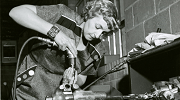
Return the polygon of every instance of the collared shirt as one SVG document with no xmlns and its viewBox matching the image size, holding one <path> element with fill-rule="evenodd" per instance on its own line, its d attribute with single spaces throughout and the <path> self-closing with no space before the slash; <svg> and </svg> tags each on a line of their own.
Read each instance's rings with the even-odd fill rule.
<svg viewBox="0 0 180 100">
<path fill-rule="evenodd" d="M 53 24 L 56 24 L 60 29 L 60 30 L 68 36 L 75 41 L 75 43 L 76 47 L 79 43 L 80 38 L 82 31 L 80 27 L 79 26 L 83 21 L 83 20 L 80 15 L 75 12 L 66 6 L 62 4 L 58 4 L 60 5 L 42 6 L 37 6 L 37 12 L 38 16 L 39 16 L 45 20 Z M 57 48 L 46 48 L 46 46 L 43 47 L 46 49 L 41 48 L 37 50 L 37 49 L 32 51 L 34 52 L 31 53 L 31 57 L 35 59 L 39 64 L 48 69 L 52 72 L 55 73 L 63 73 L 65 69 L 69 67 L 66 60 L 66 54 L 62 51 Z M 88 42 L 86 49 L 82 51 L 78 51 L 78 55 L 76 63 L 76 68 L 79 74 L 80 73 L 86 75 L 95 75 L 96 73 L 96 66 L 94 66 L 95 60 L 100 59 L 101 57 L 106 51 L 103 44 L 101 43 L 93 45 L 92 44 Z"/>
</svg>

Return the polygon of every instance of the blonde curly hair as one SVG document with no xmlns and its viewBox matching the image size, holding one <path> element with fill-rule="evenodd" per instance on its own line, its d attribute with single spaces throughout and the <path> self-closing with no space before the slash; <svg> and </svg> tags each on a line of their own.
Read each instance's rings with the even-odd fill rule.
<svg viewBox="0 0 180 100">
<path fill-rule="evenodd" d="M 108 26 L 109 29 L 113 31 L 117 29 L 119 29 L 119 23 L 118 16 L 118 12 L 116 7 L 111 1 L 107 0 L 93 0 L 88 2 L 86 2 L 88 3 L 84 6 L 82 14 L 82 17 L 84 17 L 84 21 L 88 21 L 87 20 L 94 17 L 98 15 L 103 15 L 104 20 L 107 22 Z M 104 36 L 111 34 L 113 32 L 108 33 L 104 34 Z"/>
</svg>

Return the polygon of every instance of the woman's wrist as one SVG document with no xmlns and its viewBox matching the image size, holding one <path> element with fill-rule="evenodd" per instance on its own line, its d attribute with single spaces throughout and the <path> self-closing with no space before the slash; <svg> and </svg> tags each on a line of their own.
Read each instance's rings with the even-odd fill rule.
<svg viewBox="0 0 180 100">
<path fill-rule="evenodd" d="M 47 36 L 54 40 L 54 39 L 56 36 L 60 31 L 61 30 L 57 27 L 59 26 L 53 25 L 47 33 Z"/>
</svg>

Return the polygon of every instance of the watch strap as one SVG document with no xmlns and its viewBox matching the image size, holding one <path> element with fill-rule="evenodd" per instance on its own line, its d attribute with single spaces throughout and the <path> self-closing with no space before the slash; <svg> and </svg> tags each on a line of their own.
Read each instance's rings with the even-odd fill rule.
<svg viewBox="0 0 180 100">
<path fill-rule="evenodd" d="M 47 37 L 48 35 L 51 39 L 55 40 L 54 39 L 56 36 L 60 31 L 60 29 L 55 25 L 54 24 L 48 32 L 47 33 Z"/>
</svg>

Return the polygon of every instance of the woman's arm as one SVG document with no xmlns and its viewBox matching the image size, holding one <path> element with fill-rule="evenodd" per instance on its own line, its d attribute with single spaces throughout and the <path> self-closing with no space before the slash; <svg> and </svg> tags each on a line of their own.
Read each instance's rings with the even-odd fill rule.
<svg viewBox="0 0 180 100">
<path fill-rule="evenodd" d="M 20 6 L 14 7 L 9 13 L 10 17 L 14 20 L 19 24 L 30 29 L 37 31 L 45 35 L 47 35 L 47 33 L 51 28 L 54 25 L 44 20 L 40 17 L 37 14 L 36 6 L 32 5 L 22 5 Z M 57 44 L 58 44 L 59 48 L 60 49 L 64 51 L 66 48 L 67 46 L 70 50 L 74 55 L 76 58 L 77 53 L 77 50 L 75 45 L 74 40 L 71 39 L 67 36 L 61 31 L 56 35 L 56 37 L 54 39 Z"/>
<path fill-rule="evenodd" d="M 17 22 L 19 24 L 23 26 L 37 31 L 43 34 L 47 35 L 47 33 L 53 25 L 44 20 L 38 16 L 36 11 L 36 7 L 32 5 L 20 5 L 22 6 L 15 7 L 11 10 L 9 14 L 11 18 Z"/>
</svg>

